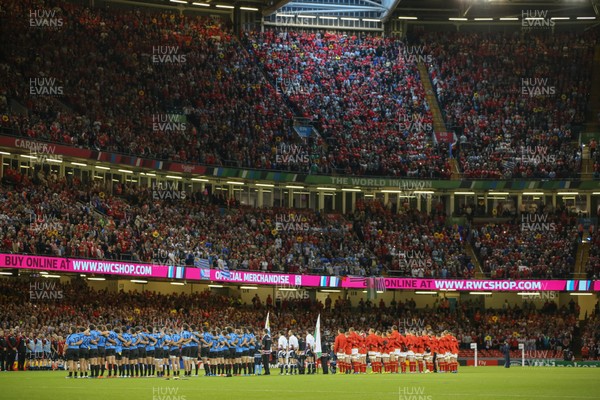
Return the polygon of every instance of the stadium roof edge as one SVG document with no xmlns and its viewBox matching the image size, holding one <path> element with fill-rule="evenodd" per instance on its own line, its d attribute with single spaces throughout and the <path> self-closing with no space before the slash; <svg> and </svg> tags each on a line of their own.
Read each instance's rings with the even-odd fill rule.
<svg viewBox="0 0 600 400">
<path fill-rule="evenodd" d="M 262 14 L 263 16 L 267 16 L 275 12 L 280 9 L 286 5 L 291 1 L 289 0 L 280 0 L 273 4 L 274 5 L 267 8 L 263 10 Z"/>
</svg>

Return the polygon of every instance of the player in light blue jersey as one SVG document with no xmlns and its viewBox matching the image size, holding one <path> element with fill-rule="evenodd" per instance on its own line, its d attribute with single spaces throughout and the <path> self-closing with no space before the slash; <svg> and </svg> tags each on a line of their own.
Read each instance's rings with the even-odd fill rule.
<svg viewBox="0 0 600 400">
<path fill-rule="evenodd" d="M 144 377 L 146 373 L 146 363 L 145 365 L 146 357 L 146 347 L 148 340 L 144 331 L 142 327 L 137 327 L 135 330 L 138 338 L 137 345 L 137 351 L 138 361 L 136 365 L 136 370 L 137 372 L 139 368 L 139 376 Z M 136 372 L 136 377 L 138 376 Z"/>
<path fill-rule="evenodd" d="M 217 328 L 216 332 L 217 332 L 216 336 L 217 348 L 218 351 L 217 360 L 218 371 L 217 374 L 222 377 L 225 373 L 225 354 L 228 350 L 227 342 L 223 331 L 222 331 Z"/>
<path fill-rule="evenodd" d="M 205 372 L 205 376 L 211 376 L 212 374 L 211 370 L 212 366 L 211 357 L 214 353 L 212 346 L 212 335 L 209 331 L 208 327 L 204 325 L 202 334 L 200 337 L 200 356 L 202 360 Z"/>
<path fill-rule="evenodd" d="M 245 342 L 244 341 L 243 331 L 237 328 L 234 332 L 237 337 L 235 344 L 235 355 L 233 361 L 233 371 L 234 375 L 242 375 L 242 360 Z"/>
<path fill-rule="evenodd" d="M 130 375 L 132 377 L 139 377 L 139 352 L 138 347 L 140 344 L 142 339 L 141 339 L 136 328 L 130 328 L 130 334 L 132 338 L 131 344 L 129 349 Z"/>
<path fill-rule="evenodd" d="M 88 378 L 89 357 L 90 343 L 91 338 L 88 330 L 82 327 L 79 328 L 79 333 L 82 341 L 79 348 L 80 370 L 80 378 L 82 378 L 85 373 L 85 378 Z"/>
<path fill-rule="evenodd" d="M 181 352 L 180 351 L 180 346 L 183 341 L 180 332 L 173 331 L 171 334 L 171 339 L 169 345 L 170 346 L 169 353 L 171 365 L 172 370 L 174 379 L 179 379 L 180 372 L 179 365 L 179 360 Z"/>
<path fill-rule="evenodd" d="M 128 331 L 128 327 L 124 327 L 119 331 L 121 332 L 118 337 L 122 344 L 122 349 L 121 364 L 120 373 L 119 377 L 128 378 L 132 372 L 130 369 L 129 357 L 130 355 L 130 349 L 132 341 L 132 337 Z"/>
<path fill-rule="evenodd" d="M 238 340 L 237 335 L 231 327 L 226 327 L 226 346 L 228 347 L 228 351 L 225 354 L 225 360 L 226 376 L 232 376 L 232 370 L 234 365 L 236 354 L 236 348 Z"/>
<path fill-rule="evenodd" d="M 82 340 L 78 333 L 76 327 L 71 327 L 71 333 L 67 337 L 65 342 L 64 353 L 65 360 L 67 361 L 68 366 L 69 374 L 66 378 L 77 378 L 77 364 L 79 360 L 79 346 L 82 342 Z"/>
<path fill-rule="evenodd" d="M 106 361 L 108 368 L 108 377 L 111 378 L 113 377 L 113 371 L 116 378 L 117 373 L 118 367 L 116 361 L 116 346 L 118 339 L 117 333 L 113 330 L 111 324 L 104 327 L 102 334 L 106 339 L 105 349 L 106 355 Z M 122 351 L 122 347 L 119 352 L 120 353 Z"/>
<path fill-rule="evenodd" d="M 114 360 L 115 364 L 113 365 L 114 373 L 113 377 L 122 376 L 123 372 L 123 364 L 122 360 L 123 354 L 123 344 L 121 335 L 121 331 L 119 328 L 115 328 L 111 331 L 108 331 L 115 334 L 114 340 L 110 338 L 111 334 L 109 332 L 109 341 L 113 340 L 115 348 L 114 350 L 115 354 Z"/>
<path fill-rule="evenodd" d="M 98 351 L 98 347 L 99 333 L 96 329 L 95 325 L 90 325 L 88 329 L 90 339 L 89 342 L 89 354 L 90 378 L 96 378 L 99 374 Z"/>
<path fill-rule="evenodd" d="M 98 350 L 98 363 L 100 367 L 100 374 L 96 378 L 103 378 L 106 367 L 106 338 L 103 334 L 107 327 L 103 326 L 98 328 L 98 338 L 97 342 Z"/>
<path fill-rule="evenodd" d="M 191 376 L 192 365 L 193 361 L 191 360 L 192 348 L 193 344 L 192 339 L 192 334 L 189 325 L 184 324 L 182 330 L 180 334 L 181 338 L 182 357 L 184 365 L 184 376 Z"/>
<path fill-rule="evenodd" d="M 218 359 L 219 355 L 217 338 L 216 334 L 216 330 L 211 331 L 213 332 L 208 332 L 208 327 L 204 334 L 203 340 L 207 342 L 209 346 L 208 351 L 208 355 L 209 369 L 210 373 L 209 376 L 216 376 L 218 372 L 217 367 L 218 369 Z"/>
<path fill-rule="evenodd" d="M 191 353 L 190 357 L 192 363 L 195 368 L 195 376 L 198 376 L 199 364 L 200 364 L 199 357 L 200 338 L 201 336 L 197 329 L 196 325 L 192 324 L 190 327 L 192 335 L 192 340 Z"/>
<path fill-rule="evenodd" d="M 164 370 L 166 367 L 167 373 L 167 377 L 170 377 L 169 355 L 170 349 L 171 335 L 167 330 L 163 329 L 161 330 L 162 338 L 162 349 L 161 353 L 162 357 L 160 365 L 160 372 L 161 372 L 160 376 L 165 377 Z"/>
<path fill-rule="evenodd" d="M 145 337 L 147 342 L 145 349 L 146 353 L 145 364 L 145 376 L 155 376 L 155 356 L 157 339 L 153 327 L 148 326 L 144 332 Z"/>
<path fill-rule="evenodd" d="M 243 342 L 243 352 L 242 363 L 244 370 L 244 374 L 253 375 L 254 371 L 253 364 L 254 366 L 254 354 L 255 346 L 251 332 L 249 328 L 244 329 Z"/>
</svg>

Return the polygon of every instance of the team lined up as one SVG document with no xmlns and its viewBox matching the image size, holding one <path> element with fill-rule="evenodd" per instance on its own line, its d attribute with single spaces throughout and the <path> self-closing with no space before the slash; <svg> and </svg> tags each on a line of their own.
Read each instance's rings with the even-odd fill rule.
<svg viewBox="0 0 600 400">
<path fill-rule="evenodd" d="M 458 353 L 459 345 L 456 338 L 445 330 L 439 337 L 427 332 L 421 335 L 409 333 L 402 335 L 395 324 L 392 328 L 384 333 L 370 329 L 368 334 L 356 332 L 352 327 L 346 332 L 340 329 L 335 339 L 334 348 L 340 373 L 366 373 L 367 363 L 367 357 L 371 364 L 372 372 L 377 373 L 399 373 L 399 367 L 402 373 L 407 373 L 407 368 L 410 373 L 449 372 L 457 373 L 458 367 Z"/>
<path fill-rule="evenodd" d="M 258 344 L 252 329 L 215 328 L 211 331 L 205 326 L 200 332 L 195 325 L 184 324 L 180 329 L 147 327 L 121 328 L 114 328 L 109 325 L 103 326 L 98 329 L 92 324 L 87 328 L 71 328 L 71 334 L 66 338 L 65 355 L 69 372 L 68 378 L 77 376 L 77 372 L 83 377 L 88 377 L 88 369 L 92 378 L 102 378 L 107 368 L 109 377 L 144 377 L 149 376 L 168 377 L 172 375 L 176 379 L 181 375 L 180 358 L 183 362 L 184 376 L 191 376 L 193 367 L 197 376 L 199 367 L 198 358 L 204 363 L 205 375 L 234 375 L 254 373 L 254 359 Z"/>
</svg>

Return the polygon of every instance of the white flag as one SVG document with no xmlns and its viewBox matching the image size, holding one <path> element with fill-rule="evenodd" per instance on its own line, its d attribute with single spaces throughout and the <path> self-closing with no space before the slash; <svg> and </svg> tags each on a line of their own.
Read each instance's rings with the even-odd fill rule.
<svg viewBox="0 0 600 400">
<path fill-rule="evenodd" d="M 270 333 L 270 329 L 269 316 L 270 312 L 268 312 L 265 323 L 265 328 L 267 331 L 270 336 L 271 331 Z"/>
<path fill-rule="evenodd" d="M 321 340 L 320 323 L 320 313 L 319 315 L 316 323 L 315 334 L 314 333 L 315 341 L 315 354 L 316 358 L 320 358 L 322 354 Z"/>
</svg>

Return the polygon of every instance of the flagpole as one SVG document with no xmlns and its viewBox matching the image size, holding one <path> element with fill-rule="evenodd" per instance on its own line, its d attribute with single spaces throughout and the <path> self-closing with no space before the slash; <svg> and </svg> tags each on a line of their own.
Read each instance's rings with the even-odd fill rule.
<svg viewBox="0 0 600 400">
<path fill-rule="evenodd" d="M 318 366 L 317 360 L 321 360 L 322 350 L 321 340 L 320 325 L 320 315 L 319 313 L 318 318 L 316 323 L 315 332 L 315 347 L 314 352 L 315 360 L 315 368 L 318 375 L 318 368 L 316 368 L 317 364 Z"/>
<path fill-rule="evenodd" d="M 268 312 L 267 315 L 265 323 L 265 328 L 270 336 L 271 333 L 270 330 L 270 325 L 269 318 L 270 312 Z"/>
</svg>

